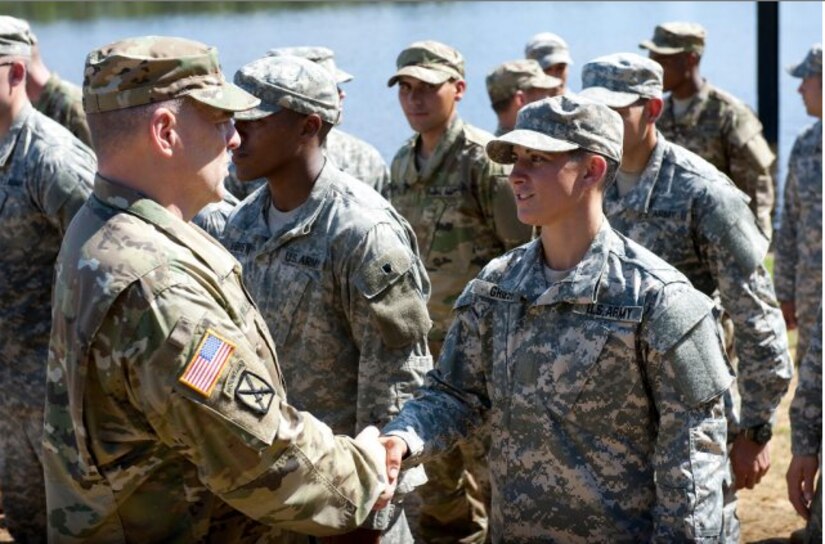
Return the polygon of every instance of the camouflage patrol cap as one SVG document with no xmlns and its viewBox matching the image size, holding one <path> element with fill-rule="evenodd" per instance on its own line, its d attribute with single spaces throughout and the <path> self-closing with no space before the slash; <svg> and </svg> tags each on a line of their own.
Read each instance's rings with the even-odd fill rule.
<svg viewBox="0 0 825 544">
<path fill-rule="evenodd" d="M 262 100 L 257 107 L 235 115 L 237 120 L 254 120 L 263 118 L 285 109 L 305 114 L 317 114 L 325 121 L 334 125 L 339 121 L 341 109 L 337 85 L 331 73 L 321 66 L 304 58 L 293 56 L 276 56 L 259 59 L 244 66 L 236 72 L 234 78 L 235 84 Z"/>
<path fill-rule="evenodd" d="M 520 59 L 501 64 L 487 75 L 486 80 L 487 89 L 491 102 L 494 103 L 509 99 L 518 91 L 535 88 L 546 89 L 556 88 L 562 85 L 561 79 L 545 74 L 537 61 L 530 59 Z"/>
<path fill-rule="evenodd" d="M 409 76 L 431 84 L 437 85 L 452 79 L 464 79 L 464 60 L 461 54 L 451 47 L 436 41 L 419 41 L 411 44 L 400 53 L 396 61 L 397 71 L 388 81 L 387 86 L 392 87 L 401 76 Z"/>
<path fill-rule="evenodd" d="M 684 22 L 669 22 L 655 26 L 653 39 L 640 42 L 639 47 L 661 55 L 670 55 L 685 52 L 694 52 L 701 55 L 705 45 L 706 31 L 702 26 L 696 23 Z"/>
<path fill-rule="evenodd" d="M 267 52 L 267 56 L 282 56 L 287 55 L 305 58 L 322 66 L 330 72 L 335 78 L 338 84 L 344 83 L 352 80 L 354 76 L 338 68 L 334 60 L 334 53 L 330 48 L 319 46 L 299 46 L 295 47 L 285 47 L 272 49 Z"/>
<path fill-rule="evenodd" d="M 543 70 L 557 64 L 565 64 L 572 65 L 573 61 L 570 55 L 568 45 L 564 39 L 557 35 L 549 32 L 545 32 L 534 35 L 525 46 L 525 58 L 532 59 L 538 61 Z"/>
<path fill-rule="evenodd" d="M 8 56 L 31 57 L 31 47 L 37 41 L 31 31 L 28 23 L 24 20 L 9 16 L 0 16 L 0 56 Z"/>
<path fill-rule="evenodd" d="M 517 145 L 543 152 L 559 152 L 570 151 L 581 148 L 608 157 L 620 163 L 622 155 L 623 122 L 619 114 L 604 105 L 573 94 L 568 94 L 536 101 L 519 109 L 516 125 L 513 131 L 490 141 L 486 148 L 489 157 L 496 162 L 506 164 L 514 162 L 512 147 Z"/>
<path fill-rule="evenodd" d="M 660 64 L 652 60 L 633 53 L 618 53 L 597 58 L 585 64 L 582 69 L 582 89 L 580 95 L 614 108 L 621 108 L 629 106 L 641 98 L 662 98 L 663 70 Z"/>
<path fill-rule="evenodd" d="M 97 113 L 121 109 L 188 96 L 197 101 L 218 109 L 235 112 L 244 110 L 256 105 L 258 100 L 225 80 L 219 64 L 217 50 L 202 43 L 181 38 L 158 36 L 146 36 L 121 40 L 92 51 L 87 57 L 84 71 L 83 94 L 83 105 L 86 113 Z"/>
<path fill-rule="evenodd" d="M 787 68 L 788 73 L 793 77 L 802 78 L 817 76 L 821 76 L 822 72 L 822 45 L 818 43 L 813 45 L 802 62 L 798 64 L 792 65 Z"/>
</svg>

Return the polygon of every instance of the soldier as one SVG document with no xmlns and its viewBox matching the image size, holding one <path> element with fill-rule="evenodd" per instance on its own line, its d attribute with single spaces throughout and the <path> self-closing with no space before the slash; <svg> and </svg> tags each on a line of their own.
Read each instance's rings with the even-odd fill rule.
<svg viewBox="0 0 825 544">
<path fill-rule="evenodd" d="M 817 303 L 822 293 L 822 46 L 817 44 L 811 48 L 803 62 L 788 69 L 791 75 L 803 79 L 798 90 L 802 97 L 807 113 L 818 120 L 807 128 L 797 137 L 791 152 L 785 188 L 781 225 L 775 241 L 776 254 L 774 274 L 777 294 L 788 329 L 798 329 L 797 354 L 804 355 L 817 314 Z"/>
<path fill-rule="evenodd" d="M 395 155 L 391 167 L 394 206 L 410 223 L 415 231 L 424 262 L 432 283 L 429 312 L 434 324 L 429 336 L 430 352 L 437 358 L 451 318 L 451 308 L 466 283 L 476 275 L 488 261 L 530 238 L 530 228 L 517 220 L 512 192 L 508 186 L 505 168 L 489 160 L 483 147 L 492 136 L 463 122 L 457 114 L 457 104 L 462 98 L 466 88 L 463 57 L 455 49 L 434 40 L 412 43 L 397 57 L 397 71 L 388 81 L 389 87 L 398 84 L 399 103 L 414 133 Z M 423 502 L 420 519 L 421 536 L 428 542 L 483 542 L 486 530 L 484 503 L 489 503 L 484 444 L 462 445 L 463 453 L 456 449 L 425 467 L 430 481 L 417 492 Z M 471 473 L 461 472 L 465 464 Z M 464 490 L 472 495 L 468 500 Z"/>
<path fill-rule="evenodd" d="M 43 61 L 35 34 L 31 31 L 27 22 L 23 20 L 17 19 L 18 24 L 28 29 L 28 35 L 31 45 L 31 55 L 27 72 L 26 89 L 29 99 L 37 110 L 66 128 L 86 145 L 91 147 L 91 141 L 88 127 L 82 105 L 80 88 L 73 84 L 60 78 L 56 73 L 50 71 Z"/>
<path fill-rule="evenodd" d="M 229 217 L 239 202 L 235 196 L 225 188 L 221 201 L 207 204 L 204 208 L 200 210 L 192 220 L 192 222 L 204 230 L 217 240 L 221 237 L 226 224 Z"/>
<path fill-rule="evenodd" d="M 333 126 L 324 143 L 325 155 L 340 169 L 355 178 L 366 183 L 386 198 L 390 199 L 390 178 L 389 169 L 377 149 L 366 142 Z M 337 83 L 339 97 L 342 103 L 346 95 L 340 85 L 352 80 L 354 76 L 338 68 L 334 61 L 334 53 L 330 48 L 315 46 L 275 48 L 267 52 L 267 56 L 276 56 L 289 55 L 302 57 L 319 64 L 328 70 L 334 76 Z M 265 183 L 265 179 L 260 179 L 241 183 L 231 174 L 227 181 L 227 185 L 234 194 L 243 199 Z"/>
<path fill-rule="evenodd" d="M 368 430 L 355 440 L 335 435 L 317 419 L 288 405 L 273 342 L 241 280 L 239 264 L 225 249 L 188 222 L 203 205 L 220 200 L 230 150 L 239 146 L 231 113 L 255 106 L 259 101 L 223 79 L 215 48 L 180 38 L 150 36 L 123 40 L 92 51 L 85 62 L 84 106 L 100 164 L 93 193 L 67 231 L 56 269 L 53 325 L 49 357 L 44 447 L 50 542 L 231 542 L 276 541 L 282 529 L 323 535 L 352 530 L 364 520 L 384 488 L 381 449 Z"/>
<path fill-rule="evenodd" d="M 492 542 L 585 542 L 589 543 L 719 541 L 722 529 L 722 482 L 726 425 L 722 395 L 733 379 L 724 357 L 709 298 L 696 291 L 681 273 L 642 247 L 613 230 L 602 213 L 602 194 L 622 158 L 622 122 L 618 115 L 603 106 L 569 94 L 529 104 L 520 111 L 515 130 L 487 144 L 488 155 L 495 161 L 515 164 L 510 177 L 522 222 L 541 227 L 540 237 L 490 262 L 455 302 L 456 314 L 436 370 L 428 374 L 425 387 L 384 430 L 390 471 L 406 453 L 405 465 L 418 463 L 470 435 L 487 422 L 492 439 L 489 457 L 493 494 L 491 524 Z"/>
<path fill-rule="evenodd" d="M 754 113 L 739 99 L 712 85 L 701 76 L 699 64 L 704 50 L 706 33 L 704 28 L 694 23 L 671 22 L 656 26 L 653 38 L 640 43 L 639 47 L 650 51 L 650 58 L 662 65 L 664 72 L 664 91 L 671 93 L 665 101 L 658 128 L 669 141 L 685 147 L 705 159 L 733 180 L 736 185 L 750 197 L 750 208 L 756 216 L 759 225 L 769 240 L 772 234 L 771 216 L 774 207 L 775 187 L 771 171 L 775 158 L 762 133 L 762 125 Z"/>
<path fill-rule="evenodd" d="M 616 184 L 605 191 L 604 211 L 616 229 L 658 255 L 686 275 L 696 289 L 709 296 L 718 292 L 723 308 L 732 318 L 739 361 L 737 387 L 741 397 L 741 415 L 732 409 L 729 415 L 729 435 L 733 441 L 730 453 L 736 488 L 753 488 L 770 467 L 769 440 L 777 406 L 787 389 L 792 373 L 786 335 L 769 274 L 763 264 L 768 244 L 747 204 L 747 197 L 709 163 L 682 147 L 668 142 L 655 127 L 662 110 L 662 69 L 656 62 L 632 53 L 620 53 L 597 58 L 585 64 L 582 70 L 582 96 L 599 101 L 618 112 L 624 122 L 624 147 Z M 735 496 L 730 488 L 727 497 L 726 531 L 733 542 L 738 542 L 738 521 L 735 517 Z"/>
<path fill-rule="evenodd" d="M 518 110 L 526 104 L 545 98 L 555 96 L 561 93 L 562 82 L 559 78 L 545 74 L 538 62 L 530 59 L 521 59 L 501 64 L 488 74 L 486 80 L 486 85 L 492 108 L 498 119 L 497 137 L 510 131 L 515 125 Z"/>
<path fill-rule="evenodd" d="M 53 271 L 62 238 L 74 215 L 90 194 L 95 167 L 94 155 L 65 129 L 33 108 L 26 94 L 26 74 L 32 48 L 28 25 L 19 19 L 3 16 L 0 21 L 0 190 L 0 297 L 0 399 L 0 483 L 7 527 L 16 542 L 45 542 L 46 522 L 46 504 L 41 453 L 45 368 L 48 354 Z"/>
<path fill-rule="evenodd" d="M 569 66 L 574 64 L 569 52 L 568 44 L 558 35 L 548 32 L 543 32 L 533 36 L 525 47 L 525 58 L 537 61 L 546 74 L 562 80 L 562 84 L 558 90 L 559 95 L 567 92 L 567 81 L 569 73 Z"/>
<path fill-rule="evenodd" d="M 290 384 L 290 403 L 298 409 L 312 412 L 339 434 L 354 435 L 369 425 L 386 424 L 423 381 L 423 375 L 433 367 L 425 339 L 430 325 L 426 304 L 430 286 L 410 226 L 377 192 L 342 171 L 323 152 L 323 142 L 340 118 L 340 103 L 335 81 L 328 71 L 303 57 L 279 56 L 260 59 L 241 68 L 235 75 L 235 83 L 262 101 L 257 108 L 236 114 L 236 125 L 242 144 L 232 155 L 240 181 L 264 177 L 269 184 L 255 192 L 231 215 L 222 241 L 242 265 L 246 283 L 274 338 L 286 382 Z M 354 542 L 413 543 L 403 509 L 390 506 L 351 536 Z"/>
<path fill-rule="evenodd" d="M 820 466 L 819 459 L 822 441 L 822 309 L 820 304 L 816 322 L 807 351 L 800 365 L 798 385 L 790 409 L 792 459 L 786 475 L 789 499 L 798 514 L 808 521 L 803 540 L 806 544 L 822 543 L 822 512 L 821 495 L 822 477 L 820 472 L 817 478 Z"/>
</svg>

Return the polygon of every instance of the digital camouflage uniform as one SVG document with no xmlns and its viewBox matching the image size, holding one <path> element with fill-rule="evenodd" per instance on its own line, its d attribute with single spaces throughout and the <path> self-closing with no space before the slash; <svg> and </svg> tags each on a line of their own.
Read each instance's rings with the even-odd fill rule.
<svg viewBox="0 0 825 544">
<path fill-rule="evenodd" d="M 348 437 L 335 437 L 327 425 L 288 405 L 272 337 L 243 284 L 239 263 L 220 245 L 155 202 L 98 175 L 93 194 L 79 212 L 66 235 L 56 267 L 53 325 L 49 357 L 44 447 L 50 542 L 278 542 L 282 529 L 321 535 L 351 530 L 363 522 L 383 487 L 380 459 Z M 87 58 L 83 105 L 89 114 L 182 97 L 233 112 L 254 106 L 259 101 L 222 79 L 215 48 L 180 38 L 147 37 L 124 40 L 93 51 Z M 185 78 L 187 86 L 174 85 Z"/>
<path fill-rule="evenodd" d="M 820 456 L 822 441 L 822 317 L 820 304 L 814 328 L 809 331 L 811 340 L 805 354 L 800 363 L 798 383 L 790 409 L 791 437 L 791 448 L 793 456 Z M 818 543 L 822 541 L 822 506 L 821 499 L 822 489 L 821 472 L 816 485 L 815 497 L 811 505 L 811 516 L 806 529 L 807 543 Z"/>
<path fill-rule="evenodd" d="M 207 204 L 191 221 L 204 230 L 217 240 L 219 241 L 229 217 L 239 202 L 237 198 L 226 189 L 224 197 L 220 202 Z"/>
<path fill-rule="evenodd" d="M 67 81 L 60 79 L 56 73 L 52 72 L 38 99 L 33 104 L 36 109 L 65 127 L 86 145 L 92 147 L 91 138 L 82 105 L 82 97 L 80 88 Z"/>
<path fill-rule="evenodd" d="M 471 282 L 456 303 L 456 318 L 445 342 L 438 369 L 429 374 L 424 389 L 383 432 L 403 437 L 412 453 L 405 463 L 416 463 L 438 453 L 488 422 L 492 439 L 489 460 L 492 483 L 491 534 L 493 543 L 585 543 L 718 541 L 722 525 L 722 477 L 724 473 L 726 426 L 721 395 L 731 382 L 714 321 L 711 300 L 692 289 L 684 276 L 648 251 L 613 231 L 606 219 L 587 253 L 566 280 L 548 286 L 545 278 L 541 240 L 535 240 L 493 261 Z"/>
<path fill-rule="evenodd" d="M 0 287 L 0 384 L 4 393 L 0 397 L 0 456 L 5 462 L 1 462 L 0 483 L 7 527 L 18 542 L 45 541 L 46 509 L 41 450 L 45 371 L 48 353 L 53 272 L 62 238 L 73 216 L 90 194 L 95 167 L 95 157 L 65 129 L 27 105 L 14 119 L 10 128 L 0 142 L 0 267 L 3 277 Z"/>
</svg>

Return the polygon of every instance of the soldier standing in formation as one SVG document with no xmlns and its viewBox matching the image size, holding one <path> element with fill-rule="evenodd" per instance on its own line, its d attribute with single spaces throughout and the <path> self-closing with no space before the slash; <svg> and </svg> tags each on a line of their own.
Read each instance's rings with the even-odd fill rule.
<svg viewBox="0 0 825 544">
<path fill-rule="evenodd" d="M 788 70 L 792 76 L 802 79 L 799 88 L 807 113 L 818 120 L 798 135 L 791 151 L 785 189 L 783 210 L 780 227 L 775 240 L 775 278 L 777 294 L 788 329 L 798 329 L 797 353 L 802 357 L 810 340 L 810 333 L 817 318 L 817 308 L 822 292 L 822 201 L 823 195 L 822 148 L 822 46 L 817 44 L 812 47 L 803 61 Z"/>
<path fill-rule="evenodd" d="M 0 358 L 0 386 L 3 392 L 0 399 L 0 483 L 5 520 L 11 534 L 17 542 L 46 542 L 46 503 L 41 450 L 46 373 L 45 364 L 48 354 L 54 265 L 64 233 L 76 212 L 90 194 L 95 170 L 95 159 L 92 153 L 67 130 L 34 109 L 26 93 L 26 75 L 31 56 L 31 34 L 27 23 L 14 17 L 0 16 L 0 183 L 0 269 L 4 273 L 0 285 Z"/>
<path fill-rule="evenodd" d="M 664 68 L 664 90 L 671 93 L 665 100 L 658 128 L 669 141 L 685 147 L 705 159 L 733 180 L 736 185 L 750 197 L 750 208 L 756 216 L 759 225 L 769 240 L 772 233 L 771 216 L 774 208 L 775 188 L 771 172 L 775 157 L 762 134 L 762 126 L 755 114 L 740 100 L 710 84 L 700 74 L 700 63 L 705 47 L 705 30 L 699 24 L 674 22 L 656 26 L 653 38 L 642 42 L 639 46 L 650 51 L 650 57 Z"/>
<path fill-rule="evenodd" d="M 93 193 L 68 229 L 56 267 L 54 317 L 49 357 L 44 443 L 50 542 L 193 542 L 206 540 L 225 542 L 277 539 L 281 529 L 321 535 L 351 531 L 363 522 L 384 489 L 384 460 L 375 427 L 355 439 L 334 435 L 327 425 L 286 403 L 284 382 L 267 327 L 242 283 L 239 264 L 224 248 L 187 223 L 204 204 L 220 200 L 229 159 L 227 151 L 239 145 L 231 113 L 256 106 L 259 100 L 223 80 L 215 48 L 181 38 L 147 37 L 122 40 L 93 51 L 87 56 L 83 91 L 85 108 L 99 162 Z"/>
<path fill-rule="evenodd" d="M 585 542 L 589 543 L 719 541 L 722 531 L 722 477 L 724 473 L 726 425 L 722 395 L 732 382 L 715 322 L 712 300 L 692 288 L 687 278 L 652 253 L 612 230 L 602 211 L 603 189 L 610 183 L 622 157 L 622 119 L 605 106 L 570 94 L 531 103 L 521 110 L 515 130 L 487 144 L 488 155 L 497 162 L 515 164 L 510 177 L 522 222 L 541 227 L 541 237 L 491 261 L 467 287 L 455 303 L 456 314 L 436 369 L 428 375 L 425 387 L 384 430 L 391 471 L 406 453 L 405 465 L 431 458 L 488 424 L 492 439 L 489 457 L 493 493 L 490 525 L 493 542 Z"/>
<path fill-rule="evenodd" d="M 541 99 L 561 94 L 562 82 L 559 78 L 545 74 L 542 70 L 538 62 L 530 59 L 521 59 L 501 64 L 488 74 L 486 78 L 486 85 L 492 108 L 498 118 L 498 126 L 495 135 L 500 136 L 514 128 L 518 111 L 525 105 Z"/>
<path fill-rule="evenodd" d="M 568 91 L 567 82 L 569 74 L 569 68 L 573 63 L 567 42 L 559 36 L 548 31 L 534 35 L 525 46 L 525 59 L 537 60 L 545 74 L 561 79 L 562 83 L 557 94 L 563 94 Z"/>
<path fill-rule="evenodd" d="M 245 281 L 274 339 L 292 406 L 312 413 L 338 433 L 353 436 L 369 425 L 386 425 L 422 383 L 424 374 L 433 367 L 425 339 L 431 323 L 425 307 L 430 285 L 409 224 L 372 188 L 341 171 L 323 152 L 324 141 L 340 118 L 340 103 L 335 79 L 324 67 L 303 58 L 281 55 L 257 60 L 239 69 L 234 83 L 262 101 L 256 108 L 236 114 L 235 124 L 242 142 L 232 154 L 239 180 L 264 178 L 269 181 L 235 210 L 226 227 L 222 241 L 242 265 Z M 379 512 L 348 539 L 353 542 L 413 543 L 403 509 L 392 506 Z"/>
</svg>

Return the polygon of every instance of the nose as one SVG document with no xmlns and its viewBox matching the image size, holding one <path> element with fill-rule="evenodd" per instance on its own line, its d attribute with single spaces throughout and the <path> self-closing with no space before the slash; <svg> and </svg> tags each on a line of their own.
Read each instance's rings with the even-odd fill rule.
<svg viewBox="0 0 825 544">
<path fill-rule="evenodd" d="M 520 185 L 525 182 L 525 177 L 523 167 L 520 163 L 520 161 L 516 161 L 513 166 L 508 178 L 510 184 L 514 186 Z"/>
<path fill-rule="evenodd" d="M 804 94 L 804 78 L 798 87 L 796 91 L 800 94 Z"/>
<path fill-rule="evenodd" d="M 234 124 L 231 121 L 227 123 L 227 131 L 226 136 L 227 146 L 226 146 L 228 150 L 233 150 L 239 147 L 241 140 L 239 133 L 236 129 Z"/>
</svg>

